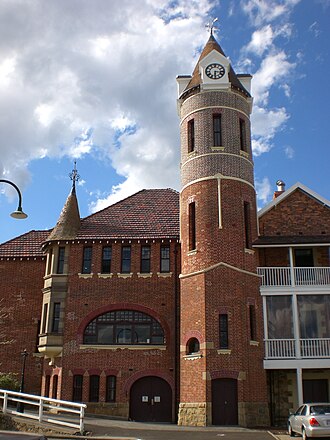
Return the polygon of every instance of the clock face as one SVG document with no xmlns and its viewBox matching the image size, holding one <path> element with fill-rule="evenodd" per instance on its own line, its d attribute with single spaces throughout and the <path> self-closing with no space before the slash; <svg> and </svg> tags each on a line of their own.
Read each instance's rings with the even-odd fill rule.
<svg viewBox="0 0 330 440">
<path fill-rule="evenodd" d="M 211 79 L 215 79 L 213 80 L 219 79 L 223 77 L 225 73 L 225 69 L 221 64 L 215 63 L 211 63 L 213 64 L 208 65 L 205 70 L 206 75 Z"/>
</svg>

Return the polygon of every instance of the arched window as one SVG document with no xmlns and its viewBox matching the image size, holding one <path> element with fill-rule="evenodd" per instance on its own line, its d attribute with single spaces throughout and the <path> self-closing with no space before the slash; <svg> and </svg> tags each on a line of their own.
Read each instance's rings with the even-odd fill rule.
<svg viewBox="0 0 330 440">
<path fill-rule="evenodd" d="M 192 338 L 188 340 L 186 349 L 186 353 L 189 354 L 198 353 L 200 350 L 200 346 L 199 342 L 197 338 Z"/>
<path fill-rule="evenodd" d="M 150 316 L 144 313 L 132 310 L 120 310 L 116 311 L 111 311 L 97 317 L 86 326 L 84 333 L 84 344 L 115 345 L 127 345 L 150 344 L 159 345 L 165 343 L 164 332 L 159 322 Z"/>
</svg>

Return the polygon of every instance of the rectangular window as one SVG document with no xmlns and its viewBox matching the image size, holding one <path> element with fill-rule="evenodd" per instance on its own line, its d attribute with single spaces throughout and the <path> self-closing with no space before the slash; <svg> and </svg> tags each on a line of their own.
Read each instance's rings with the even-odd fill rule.
<svg viewBox="0 0 330 440">
<path fill-rule="evenodd" d="M 84 247 L 83 252 L 83 261 L 82 272 L 83 274 L 87 274 L 91 273 L 92 252 L 92 247 Z"/>
<path fill-rule="evenodd" d="M 103 246 L 102 255 L 102 262 L 101 273 L 110 273 L 111 271 L 111 266 L 112 252 L 112 248 L 108 246 L 104 247 Z"/>
<path fill-rule="evenodd" d="M 89 402 L 98 402 L 99 400 L 99 387 L 100 377 L 97 375 L 91 375 L 90 378 L 89 398 Z"/>
<path fill-rule="evenodd" d="M 222 144 L 221 125 L 221 115 L 219 114 L 215 115 L 213 115 L 213 128 L 214 142 L 214 146 L 221 146 Z"/>
<path fill-rule="evenodd" d="M 194 119 L 192 119 L 188 121 L 188 153 L 190 153 L 194 151 L 195 147 L 195 136 L 194 123 Z"/>
<path fill-rule="evenodd" d="M 243 119 L 239 119 L 240 138 L 240 148 L 241 150 L 246 152 L 247 151 L 246 138 L 246 127 L 245 122 Z"/>
<path fill-rule="evenodd" d="M 292 301 L 292 297 L 288 295 L 282 296 L 266 296 L 267 313 L 268 339 L 293 339 L 293 322 Z"/>
<path fill-rule="evenodd" d="M 107 376 L 106 381 L 106 402 L 115 402 L 116 400 L 116 376 Z"/>
<path fill-rule="evenodd" d="M 59 247 L 58 252 L 57 270 L 57 274 L 63 274 L 64 272 L 64 263 L 65 251 L 65 247 Z"/>
<path fill-rule="evenodd" d="M 73 378 L 73 389 L 72 400 L 75 402 L 82 402 L 82 398 L 83 380 L 83 375 L 74 375 Z"/>
<path fill-rule="evenodd" d="M 47 326 L 48 310 L 48 303 L 45 303 L 43 307 L 43 314 L 42 327 L 41 332 L 42 334 L 46 333 Z"/>
<path fill-rule="evenodd" d="M 251 222 L 250 207 L 250 203 L 248 202 L 244 202 L 244 222 L 245 242 L 245 248 L 249 249 L 252 247 L 251 232 Z"/>
<path fill-rule="evenodd" d="M 50 389 L 50 375 L 46 375 L 45 378 L 45 382 L 44 397 L 49 397 Z"/>
<path fill-rule="evenodd" d="M 148 273 L 150 272 L 150 268 L 151 252 L 150 246 L 142 246 L 141 249 L 141 273 Z"/>
<path fill-rule="evenodd" d="M 249 306 L 249 326 L 250 336 L 250 340 L 255 341 L 256 339 L 256 319 L 255 306 L 251 304 Z"/>
<path fill-rule="evenodd" d="M 161 246 L 161 255 L 160 272 L 169 272 L 170 270 L 170 246 L 164 245 L 165 246 Z"/>
<path fill-rule="evenodd" d="M 60 308 L 61 304 L 59 303 L 55 303 L 53 304 L 53 308 L 52 327 L 52 332 L 56 333 L 59 331 L 60 313 Z"/>
<path fill-rule="evenodd" d="M 219 317 L 219 341 L 220 349 L 228 349 L 229 346 L 228 341 L 228 315 L 226 314 L 220 314 Z"/>
<path fill-rule="evenodd" d="M 195 202 L 193 202 L 189 204 L 189 251 L 196 249 L 196 211 Z"/>
<path fill-rule="evenodd" d="M 122 254 L 121 269 L 121 273 L 130 273 L 131 269 L 131 247 L 129 246 L 123 246 L 122 249 Z"/>
<path fill-rule="evenodd" d="M 52 396 L 53 399 L 57 399 L 58 385 L 58 375 L 54 375 L 53 378 Z"/>
</svg>

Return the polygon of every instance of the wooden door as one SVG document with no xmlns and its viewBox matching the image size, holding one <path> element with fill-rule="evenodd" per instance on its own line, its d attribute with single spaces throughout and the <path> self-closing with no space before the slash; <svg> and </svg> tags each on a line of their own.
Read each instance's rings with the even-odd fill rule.
<svg viewBox="0 0 330 440">
<path fill-rule="evenodd" d="M 238 408 L 237 385 L 237 380 L 228 378 L 221 378 L 212 380 L 212 425 L 238 425 Z"/>
<path fill-rule="evenodd" d="M 130 419 L 135 421 L 148 422 L 172 422 L 172 391 L 170 385 L 165 380 L 158 377 L 148 376 L 138 380 L 132 385 L 130 393 Z"/>
</svg>

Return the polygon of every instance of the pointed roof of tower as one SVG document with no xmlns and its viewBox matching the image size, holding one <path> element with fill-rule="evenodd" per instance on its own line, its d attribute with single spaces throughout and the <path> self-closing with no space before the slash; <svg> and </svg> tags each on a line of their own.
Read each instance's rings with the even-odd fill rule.
<svg viewBox="0 0 330 440">
<path fill-rule="evenodd" d="M 200 61 L 206 57 L 210 53 L 215 50 L 221 54 L 226 57 L 224 52 L 219 44 L 214 37 L 212 32 L 200 56 L 193 72 L 192 77 L 186 88 L 184 92 L 185 92 L 200 85 L 202 82 L 199 70 L 199 65 Z M 234 70 L 230 63 L 229 76 L 229 80 L 232 86 L 237 89 L 244 93 L 246 96 L 250 97 L 249 91 L 247 91 L 239 80 Z"/>
<path fill-rule="evenodd" d="M 74 167 L 73 171 L 69 175 L 72 181 L 72 188 L 70 193 L 61 212 L 60 216 L 56 225 L 45 241 L 62 240 L 67 240 L 74 239 L 81 226 L 81 222 L 77 198 L 76 195 L 76 183 L 79 179 L 80 176 L 78 175 L 76 167 L 76 162 L 74 162 Z"/>
</svg>

